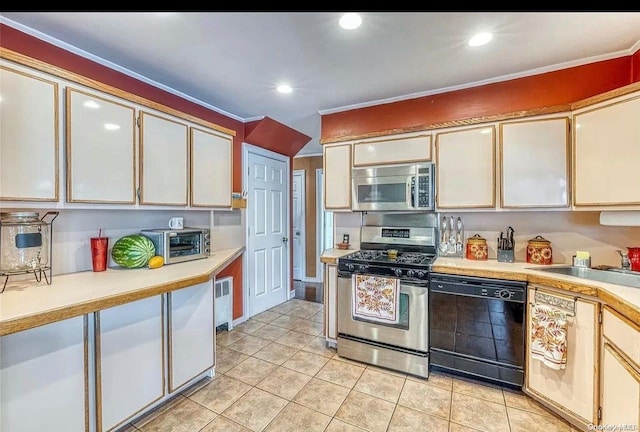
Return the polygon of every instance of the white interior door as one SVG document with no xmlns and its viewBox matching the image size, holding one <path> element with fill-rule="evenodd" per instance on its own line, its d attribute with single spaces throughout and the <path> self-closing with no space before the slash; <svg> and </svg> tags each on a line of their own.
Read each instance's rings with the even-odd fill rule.
<svg viewBox="0 0 640 432">
<path fill-rule="evenodd" d="M 293 240 L 292 244 L 293 262 L 293 276 L 294 280 L 303 280 L 305 277 L 305 259 L 306 255 L 305 250 L 305 183 L 305 170 L 296 170 L 293 174 L 292 198 L 293 214 L 292 220 L 293 228 Z"/>
<path fill-rule="evenodd" d="M 289 253 L 288 249 L 289 235 L 289 168 L 285 157 L 274 154 L 274 158 L 265 156 L 272 152 L 248 149 L 247 154 L 248 179 L 247 183 L 248 199 L 247 209 L 249 234 L 247 243 L 248 303 L 248 318 L 279 304 L 287 300 L 289 287 Z"/>
</svg>

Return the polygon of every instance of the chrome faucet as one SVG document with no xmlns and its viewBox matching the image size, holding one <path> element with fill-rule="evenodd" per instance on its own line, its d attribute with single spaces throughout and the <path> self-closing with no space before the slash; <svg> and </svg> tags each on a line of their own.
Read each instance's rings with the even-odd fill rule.
<svg viewBox="0 0 640 432">
<path fill-rule="evenodd" d="M 631 267 L 629 258 L 627 253 L 622 251 L 623 250 L 616 250 L 616 251 L 621 257 L 621 268 L 624 270 L 630 270 Z"/>
</svg>

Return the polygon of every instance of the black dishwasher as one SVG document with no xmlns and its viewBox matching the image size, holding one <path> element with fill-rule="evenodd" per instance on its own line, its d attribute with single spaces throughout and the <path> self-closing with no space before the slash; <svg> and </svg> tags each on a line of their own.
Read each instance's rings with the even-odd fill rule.
<svg viewBox="0 0 640 432">
<path fill-rule="evenodd" d="M 430 362 L 432 366 L 445 370 L 503 385 L 521 388 L 524 381 L 524 350 L 526 298 L 526 282 L 477 277 L 431 273 L 429 284 L 429 306 Z"/>
</svg>

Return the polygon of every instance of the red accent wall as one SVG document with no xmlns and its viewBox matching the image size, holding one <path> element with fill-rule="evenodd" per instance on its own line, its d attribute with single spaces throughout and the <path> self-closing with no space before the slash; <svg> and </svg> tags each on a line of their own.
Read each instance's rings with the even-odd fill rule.
<svg viewBox="0 0 640 432">
<path fill-rule="evenodd" d="M 232 313 L 233 319 L 237 319 L 243 316 L 243 296 L 244 296 L 242 283 L 243 277 L 243 261 L 242 256 L 240 256 L 219 273 L 215 279 L 219 279 L 230 276 L 233 277 L 233 311 Z"/>
<path fill-rule="evenodd" d="M 638 50 L 633 56 L 631 70 L 632 82 L 640 82 L 640 50 Z"/>
<path fill-rule="evenodd" d="M 245 123 L 245 142 L 291 157 L 295 156 L 312 138 L 280 123 L 268 117 L 264 117 L 263 119 L 251 122 Z"/>
<path fill-rule="evenodd" d="M 455 91 L 325 115 L 321 116 L 321 141 L 408 128 L 418 128 L 449 121 L 475 118 L 565 104 L 570 103 L 632 83 L 630 72 L 632 66 L 632 57 L 628 56 L 537 75 Z M 633 58 L 633 62 L 637 64 L 640 60 L 637 53 Z M 636 72 L 635 77 L 637 81 L 640 72 Z"/>
</svg>

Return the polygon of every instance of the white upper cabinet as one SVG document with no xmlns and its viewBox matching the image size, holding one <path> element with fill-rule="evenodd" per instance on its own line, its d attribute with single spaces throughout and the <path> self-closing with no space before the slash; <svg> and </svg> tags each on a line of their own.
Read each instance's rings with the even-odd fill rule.
<svg viewBox="0 0 640 432">
<path fill-rule="evenodd" d="M 139 120 L 139 171 L 140 205 L 167 205 L 186 206 L 188 202 L 188 125 L 165 117 L 144 111 L 140 111 Z"/>
<path fill-rule="evenodd" d="M 569 207 L 569 163 L 570 133 L 568 117 L 555 118 L 535 119 L 500 124 L 501 204 L 502 208 L 551 207 Z"/>
<path fill-rule="evenodd" d="M 626 96 L 574 111 L 573 121 L 574 129 L 573 157 L 574 179 L 574 206 L 619 206 L 640 205 L 640 180 L 637 174 L 640 163 L 640 91 Z"/>
<path fill-rule="evenodd" d="M 324 196 L 325 208 L 329 210 L 351 210 L 351 197 L 352 181 L 351 177 L 352 169 L 352 163 L 351 156 L 352 148 L 351 144 L 341 144 L 339 145 L 327 145 L 323 146 Z"/>
<path fill-rule="evenodd" d="M 58 171 L 59 139 L 58 84 L 54 82 L 26 72 L 21 69 L 14 69 L 0 65 L 0 155 L 0 200 L 33 201 L 58 201 L 59 180 Z"/>
<path fill-rule="evenodd" d="M 67 87 L 66 92 L 66 109 L 67 115 L 66 136 L 67 202 L 135 204 L 135 109 L 109 98 Z"/>
<path fill-rule="evenodd" d="M 441 209 L 454 208 L 495 208 L 495 125 L 489 125 L 480 127 L 437 133 L 436 138 L 436 198 L 437 208 Z"/>
<path fill-rule="evenodd" d="M 432 157 L 431 154 L 431 144 L 432 138 L 431 134 L 423 133 L 417 134 L 391 136 L 383 138 L 354 143 L 353 148 L 353 167 L 376 165 L 430 161 Z"/>
<path fill-rule="evenodd" d="M 232 188 L 233 138 L 226 134 L 213 130 L 208 130 L 191 127 L 191 165 L 191 194 L 190 205 L 194 207 L 221 207 L 230 208 L 232 199 Z"/>
</svg>

